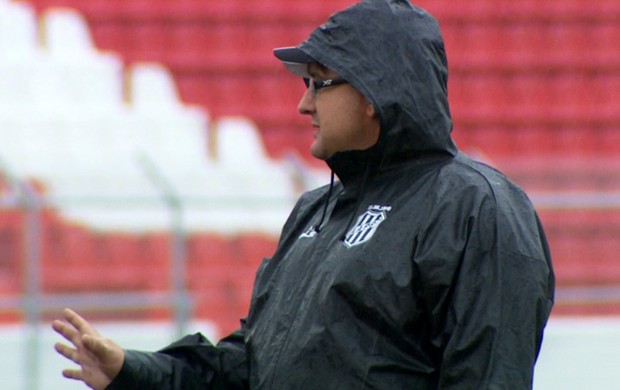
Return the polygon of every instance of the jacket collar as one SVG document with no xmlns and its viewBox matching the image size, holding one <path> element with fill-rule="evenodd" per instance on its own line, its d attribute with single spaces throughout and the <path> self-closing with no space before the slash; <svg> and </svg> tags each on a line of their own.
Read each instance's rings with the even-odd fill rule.
<svg viewBox="0 0 620 390">
<path fill-rule="evenodd" d="M 367 150 L 339 152 L 335 154 L 325 162 L 337 176 L 345 189 L 350 189 L 356 187 L 361 182 L 366 170 L 368 170 L 367 174 L 373 176 L 378 171 L 381 164 L 380 154 L 377 147 L 373 147 Z"/>
</svg>

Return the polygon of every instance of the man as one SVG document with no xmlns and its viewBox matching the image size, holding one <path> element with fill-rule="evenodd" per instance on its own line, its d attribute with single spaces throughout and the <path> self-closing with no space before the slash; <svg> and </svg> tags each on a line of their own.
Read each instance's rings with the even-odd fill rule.
<svg viewBox="0 0 620 390">
<path fill-rule="evenodd" d="M 524 193 L 500 173 L 461 154 L 450 137 L 452 126 L 447 98 L 447 63 L 438 24 L 428 13 L 403 0 L 366 0 L 334 15 L 296 48 L 275 49 L 275 55 L 294 73 L 304 78 L 308 88 L 299 104 L 299 112 L 310 117 L 315 129 L 311 155 L 326 162 L 339 180 L 303 195 L 286 221 L 276 253 L 258 268 L 249 314 L 239 330 L 214 346 L 198 334 L 186 337 L 156 353 L 126 351 L 98 335 L 84 319 L 67 309 L 64 322 L 54 321 L 53 328 L 74 344 L 75 348 L 59 344 L 56 350 L 82 367 L 64 372 L 69 377 L 81 380 L 94 388 L 239 389 L 531 389 L 534 367 L 553 300 L 554 278 L 546 240 L 535 211 Z"/>
</svg>

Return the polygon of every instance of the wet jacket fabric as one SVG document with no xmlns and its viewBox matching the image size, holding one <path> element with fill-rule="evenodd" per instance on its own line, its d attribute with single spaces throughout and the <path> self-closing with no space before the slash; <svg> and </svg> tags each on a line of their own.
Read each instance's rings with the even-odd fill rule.
<svg viewBox="0 0 620 390">
<path fill-rule="evenodd" d="M 546 239 L 536 213 L 524 192 L 497 170 L 472 160 L 458 150 L 451 137 L 452 125 L 447 98 L 447 62 L 437 22 L 428 14 L 406 1 L 367 0 L 334 15 L 300 46 L 305 52 L 347 80 L 376 106 L 381 122 L 380 142 L 368 150 L 336 153 L 327 163 L 340 180 L 302 195 L 285 223 L 276 252 L 258 268 L 250 310 L 238 331 L 214 345 L 199 334 L 186 337 L 156 353 L 128 351 L 122 371 L 109 388 L 210 389 L 531 389 L 534 366 L 553 301 L 554 277 Z"/>
</svg>

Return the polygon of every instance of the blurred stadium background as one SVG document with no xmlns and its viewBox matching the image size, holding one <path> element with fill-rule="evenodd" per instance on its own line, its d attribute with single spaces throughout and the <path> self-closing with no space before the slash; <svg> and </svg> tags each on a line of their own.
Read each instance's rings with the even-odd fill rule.
<svg viewBox="0 0 620 390">
<path fill-rule="evenodd" d="M 309 122 L 295 111 L 304 85 L 286 72 L 270 53 L 274 47 L 297 44 L 332 13 L 354 0 L 0 0 L 0 345 L 4 353 L 0 370 L 0 389 L 83 389 L 60 379 L 61 357 L 54 357 L 48 323 L 66 305 L 81 311 L 126 347 L 156 349 L 188 330 L 200 330 L 216 340 L 234 329 L 247 309 L 256 266 L 274 250 L 280 228 L 300 192 L 327 182 L 330 174 L 308 155 Z M 437 17 L 443 29 L 450 66 L 449 90 L 454 120 L 454 135 L 462 150 L 499 168 L 527 190 L 539 211 L 551 245 L 557 279 L 557 301 L 537 369 L 535 389 L 615 389 L 620 381 L 620 290 L 620 4 L 618 0 L 506 0 L 416 0 Z"/>
</svg>

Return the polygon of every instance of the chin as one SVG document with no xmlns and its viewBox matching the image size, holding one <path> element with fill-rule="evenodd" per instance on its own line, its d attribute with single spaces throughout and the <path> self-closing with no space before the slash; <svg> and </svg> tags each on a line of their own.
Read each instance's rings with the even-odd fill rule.
<svg viewBox="0 0 620 390">
<path fill-rule="evenodd" d="M 324 161 L 328 159 L 329 157 L 325 155 L 321 154 L 316 154 L 311 152 L 311 155 L 315 158 L 319 160 L 323 160 Z"/>
<path fill-rule="evenodd" d="M 315 158 L 321 160 L 327 160 L 330 156 L 328 152 L 315 143 L 311 146 L 310 150 L 310 154 Z"/>
</svg>

